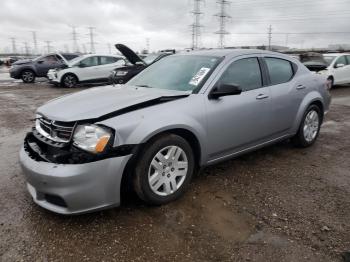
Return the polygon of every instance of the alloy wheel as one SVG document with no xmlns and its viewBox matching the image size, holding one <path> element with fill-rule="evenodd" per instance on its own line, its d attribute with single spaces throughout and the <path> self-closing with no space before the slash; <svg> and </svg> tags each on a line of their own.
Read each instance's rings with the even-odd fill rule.
<svg viewBox="0 0 350 262">
<path fill-rule="evenodd" d="M 319 131 L 319 117 L 318 113 L 314 110 L 310 110 L 306 116 L 305 118 L 303 130 L 304 137 L 306 141 L 310 143 L 311 142 L 315 139 Z"/>
<path fill-rule="evenodd" d="M 172 194 L 178 190 L 182 185 L 185 180 L 188 170 L 188 161 L 187 156 L 183 149 L 177 146 L 169 146 L 160 150 L 153 158 L 150 164 L 148 172 L 148 182 L 151 189 L 154 193 L 160 196 L 167 196 Z"/>
<path fill-rule="evenodd" d="M 29 83 L 33 81 L 34 80 L 34 76 L 32 72 L 30 71 L 26 71 L 22 73 L 22 78 L 24 82 Z"/>
</svg>

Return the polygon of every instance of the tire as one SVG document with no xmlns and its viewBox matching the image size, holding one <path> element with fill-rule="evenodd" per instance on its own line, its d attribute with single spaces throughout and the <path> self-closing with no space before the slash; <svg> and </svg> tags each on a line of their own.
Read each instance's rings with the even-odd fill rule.
<svg viewBox="0 0 350 262">
<path fill-rule="evenodd" d="M 35 73 L 31 70 L 23 70 L 21 73 L 21 78 L 24 83 L 33 83 L 35 80 Z"/>
<path fill-rule="evenodd" d="M 298 147 L 303 147 L 303 148 L 311 146 L 317 139 L 319 134 L 321 124 L 323 119 L 323 115 L 320 108 L 317 105 L 313 104 L 308 107 L 308 108 L 304 114 L 299 128 L 297 133 L 292 139 L 293 144 Z"/>
<path fill-rule="evenodd" d="M 76 86 L 78 82 L 78 81 L 77 77 L 73 74 L 67 74 L 63 76 L 62 81 L 62 85 L 67 88 L 72 88 Z"/>
<path fill-rule="evenodd" d="M 172 134 L 167 134 L 151 141 L 145 145 L 144 149 L 140 151 L 140 156 L 137 161 L 133 181 L 134 189 L 141 200 L 152 205 L 160 205 L 168 203 L 177 199 L 183 195 L 187 189 L 193 176 L 195 163 L 194 160 L 193 150 L 187 141 L 182 137 Z M 176 160 L 168 160 L 169 154 L 173 155 Z"/>
</svg>

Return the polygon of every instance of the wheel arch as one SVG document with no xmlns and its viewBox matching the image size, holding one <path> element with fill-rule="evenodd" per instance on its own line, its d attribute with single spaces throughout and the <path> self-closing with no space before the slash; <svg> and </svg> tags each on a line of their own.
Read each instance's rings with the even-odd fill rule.
<svg viewBox="0 0 350 262">
<path fill-rule="evenodd" d="M 33 72 L 35 77 L 37 77 L 37 74 L 35 70 L 33 69 L 35 68 L 29 67 L 25 67 L 20 70 L 20 74 L 18 75 L 22 76 L 22 73 L 25 71 L 32 71 Z"/>
</svg>

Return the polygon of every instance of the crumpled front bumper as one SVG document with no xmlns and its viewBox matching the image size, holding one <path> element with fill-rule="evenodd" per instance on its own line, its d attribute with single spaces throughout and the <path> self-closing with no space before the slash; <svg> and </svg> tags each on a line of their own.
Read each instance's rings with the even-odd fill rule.
<svg viewBox="0 0 350 262">
<path fill-rule="evenodd" d="M 36 203 L 44 208 L 54 212 L 67 215 L 84 213 L 116 206 L 120 205 L 120 191 L 122 176 L 126 165 L 131 156 L 130 155 L 105 159 L 99 161 L 81 164 L 58 164 L 34 160 L 28 154 L 22 146 L 20 153 L 20 162 L 25 175 L 27 179 L 27 184 L 28 190 Z"/>
</svg>

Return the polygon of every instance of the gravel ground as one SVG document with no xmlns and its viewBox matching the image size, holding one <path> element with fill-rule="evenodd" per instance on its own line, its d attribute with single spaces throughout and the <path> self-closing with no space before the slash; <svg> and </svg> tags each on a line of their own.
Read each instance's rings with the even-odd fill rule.
<svg viewBox="0 0 350 262">
<path fill-rule="evenodd" d="M 31 120 L 36 107 L 53 98 L 83 89 L 64 89 L 51 87 L 44 82 L 29 85 L 0 81 L 0 261 L 280 261 L 343 261 L 342 254 L 350 249 L 350 87 L 339 87 L 332 90 L 333 100 L 330 112 L 326 118 L 317 143 L 309 149 L 295 149 L 287 141 L 208 168 L 195 178 L 188 192 L 182 199 L 162 207 L 147 207 L 132 194 L 125 197 L 121 207 L 97 213 L 67 217 L 51 213 L 35 205 L 26 191 L 24 178 L 18 162 L 18 152 L 25 134 L 33 124 Z"/>
</svg>

